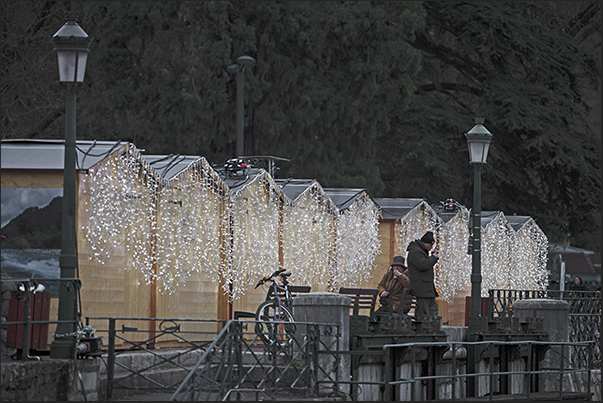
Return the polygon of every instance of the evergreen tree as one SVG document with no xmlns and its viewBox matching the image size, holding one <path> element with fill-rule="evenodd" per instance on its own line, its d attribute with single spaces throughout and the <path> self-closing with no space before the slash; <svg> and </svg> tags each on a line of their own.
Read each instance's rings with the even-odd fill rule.
<svg viewBox="0 0 603 403">
<path fill-rule="evenodd" d="M 82 28 L 93 38 L 84 85 L 78 89 L 77 138 L 130 141 L 149 154 L 182 154 L 202 156 L 219 165 L 236 154 L 236 77 L 225 69 L 243 54 L 257 59 L 245 72 L 245 155 L 273 155 L 291 159 L 289 176 L 316 179 L 325 187 L 364 187 L 374 197 L 425 197 L 431 204 L 452 197 L 471 208 L 473 178 L 464 134 L 473 127 L 473 117 L 482 117 L 494 136 L 483 178 L 483 208 L 533 216 L 552 242 L 563 242 L 600 251 L 600 3 L 592 1 L 562 2 L 325 2 L 93 1 L 72 2 L 2 1 L 2 138 L 64 138 L 64 94 L 56 77 L 56 59 L 49 38 L 64 24 L 66 11 L 78 11 Z"/>
</svg>

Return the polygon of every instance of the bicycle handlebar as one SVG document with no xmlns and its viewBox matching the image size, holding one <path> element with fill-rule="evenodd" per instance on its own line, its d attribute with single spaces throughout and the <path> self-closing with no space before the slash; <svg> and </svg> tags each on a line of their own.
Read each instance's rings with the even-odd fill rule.
<svg viewBox="0 0 603 403">
<path fill-rule="evenodd" d="M 283 268 L 276 271 L 271 275 L 269 277 L 265 277 L 261 279 L 255 287 L 256 288 L 268 281 L 273 281 L 272 279 L 278 276 L 282 273 L 286 271 L 287 270 Z"/>
</svg>

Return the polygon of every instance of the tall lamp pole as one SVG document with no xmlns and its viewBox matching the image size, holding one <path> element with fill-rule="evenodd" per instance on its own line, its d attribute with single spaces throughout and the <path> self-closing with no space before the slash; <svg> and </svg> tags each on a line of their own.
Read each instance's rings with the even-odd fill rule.
<svg viewBox="0 0 603 403">
<path fill-rule="evenodd" d="M 489 147 L 492 138 L 492 134 L 483 126 L 484 118 L 474 118 L 475 125 L 466 135 L 469 151 L 470 162 L 474 167 L 474 195 L 472 212 L 471 216 L 472 234 L 472 262 L 471 285 L 471 302 L 469 322 L 470 332 L 472 327 L 476 325 L 476 322 L 481 313 L 481 284 L 482 280 L 481 271 L 481 174 L 483 167 L 487 162 Z M 470 351 L 468 351 L 468 373 L 475 373 L 476 365 L 476 352 L 474 346 L 470 346 Z M 470 376 L 467 380 L 467 396 L 474 396 L 476 392 L 475 387 L 475 378 Z"/>
<path fill-rule="evenodd" d="M 68 92 L 66 98 L 63 194 L 61 241 L 61 252 L 59 262 L 61 279 L 75 279 L 78 262 L 76 238 L 76 152 L 75 148 L 76 136 L 76 101 L 75 88 L 77 84 L 83 83 L 90 42 L 89 37 L 77 23 L 74 15 L 68 15 L 66 23 L 53 35 L 52 40 L 57 56 L 60 82 L 66 85 Z M 73 334 L 76 330 L 77 318 L 77 292 L 75 282 L 61 281 L 59 292 L 58 323 L 50 350 L 51 358 L 74 358 L 76 338 Z"/>
<path fill-rule="evenodd" d="M 240 157 L 244 155 L 244 74 L 246 65 L 250 65 L 255 63 L 255 59 L 247 55 L 243 55 L 236 59 L 237 63 L 229 66 L 226 70 L 231 73 L 236 73 L 236 81 L 237 85 L 236 89 L 237 97 L 237 126 L 236 149 L 237 157 Z"/>
</svg>

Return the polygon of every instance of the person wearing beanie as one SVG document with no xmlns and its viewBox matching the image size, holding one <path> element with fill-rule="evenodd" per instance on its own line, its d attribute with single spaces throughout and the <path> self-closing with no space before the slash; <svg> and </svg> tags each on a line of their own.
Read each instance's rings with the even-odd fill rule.
<svg viewBox="0 0 603 403">
<path fill-rule="evenodd" d="M 398 313 L 402 296 L 404 289 L 407 289 L 407 293 L 410 293 L 410 284 L 406 269 L 405 261 L 403 256 L 395 256 L 389 268 L 382 278 L 377 287 L 379 291 L 380 302 L 381 306 L 376 312 L 384 312 L 388 306 L 392 308 L 390 312 Z M 411 307 L 410 304 L 405 302 L 403 309 L 403 313 L 408 313 Z"/>
<path fill-rule="evenodd" d="M 411 242 L 407 248 L 407 262 L 410 282 L 410 286 L 413 291 L 416 298 L 415 319 L 420 321 L 426 316 L 437 316 L 439 311 L 437 303 L 435 299 L 438 295 L 434 282 L 434 266 L 439 258 L 439 253 L 436 249 L 430 253 L 435 243 L 434 233 L 428 230 L 421 238 Z"/>
</svg>

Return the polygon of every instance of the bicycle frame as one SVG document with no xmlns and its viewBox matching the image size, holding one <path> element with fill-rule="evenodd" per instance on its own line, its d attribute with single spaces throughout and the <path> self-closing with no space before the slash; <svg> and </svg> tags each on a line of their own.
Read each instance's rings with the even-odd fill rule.
<svg viewBox="0 0 603 403">
<path fill-rule="evenodd" d="M 280 309 L 283 305 L 292 310 L 292 297 L 285 279 L 282 286 L 277 284 L 274 280 L 268 291 L 266 297 L 266 301 L 275 299 Z M 284 295 L 284 304 L 279 295 L 279 291 L 282 291 Z"/>
</svg>

